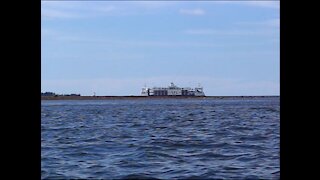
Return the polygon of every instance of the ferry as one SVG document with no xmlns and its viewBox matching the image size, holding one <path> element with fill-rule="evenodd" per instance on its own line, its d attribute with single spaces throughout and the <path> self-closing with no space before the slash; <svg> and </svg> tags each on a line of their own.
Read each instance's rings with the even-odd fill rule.
<svg viewBox="0 0 320 180">
<path fill-rule="evenodd" d="M 171 82 L 170 86 L 166 87 L 152 87 L 154 88 L 143 87 L 141 92 L 141 96 L 205 96 L 205 94 L 202 87 L 199 85 L 198 87 L 194 88 L 187 87 L 181 88 L 177 86 L 172 82 Z"/>
</svg>

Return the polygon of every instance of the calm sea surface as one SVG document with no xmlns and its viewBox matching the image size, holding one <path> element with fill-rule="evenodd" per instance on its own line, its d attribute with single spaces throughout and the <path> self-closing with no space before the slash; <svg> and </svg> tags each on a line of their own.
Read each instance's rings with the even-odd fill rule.
<svg viewBox="0 0 320 180">
<path fill-rule="evenodd" d="M 280 179 L 280 156 L 279 141 L 280 111 L 279 98 L 241 99 L 216 99 L 208 100 L 192 99 L 134 100 L 116 100 L 78 101 L 74 100 L 64 101 L 42 101 L 41 112 L 41 179 L 69 179 L 73 178 L 94 179 L 125 179 L 134 178 L 183 179 L 191 178 L 200 179 Z"/>
</svg>

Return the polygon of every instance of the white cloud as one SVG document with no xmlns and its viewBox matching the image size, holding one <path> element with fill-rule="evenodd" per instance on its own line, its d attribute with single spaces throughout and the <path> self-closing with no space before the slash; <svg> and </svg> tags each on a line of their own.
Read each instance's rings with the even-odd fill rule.
<svg viewBox="0 0 320 180">
<path fill-rule="evenodd" d="M 64 43 L 68 42 L 71 43 L 81 43 L 88 44 L 92 43 L 97 44 L 104 44 L 105 47 L 120 47 L 122 48 L 127 47 L 131 48 L 132 47 L 155 47 L 164 48 L 187 47 L 220 47 L 223 45 L 218 44 L 201 42 L 199 41 L 176 41 L 172 40 L 172 41 L 150 40 L 143 40 L 125 39 L 127 40 L 119 39 L 112 39 L 104 37 L 94 36 L 81 35 L 74 32 L 73 33 L 69 32 L 60 32 L 56 30 L 46 28 L 42 28 L 41 32 L 42 38 L 50 38 L 51 41 L 60 41 Z"/>
<path fill-rule="evenodd" d="M 202 9 L 199 8 L 195 9 L 180 9 L 179 13 L 187 15 L 193 15 L 198 16 L 206 14 L 204 13 L 206 12 Z"/>
<path fill-rule="evenodd" d="M 141 7 L 146 8 L 152 8 L 150 9 L 158 8 L 162 8 L 174 5 L 175 3 L 176 5 L 176 2 L 170 1 L 133 1 L 135 2 L 131 2 L 134 4 Z"/>
<path fill-rule="evenodd" d="M 190 29 L 185 31 L 186 34 L 199 35 L 209 35 L 218 34 L 219 32 L 219 31 L 211 29 Z"/>
<path fill-rule="evenodd" d="M 277 0 L 273 1 L 217 1 L 213 3 L 219 4 L 223 4 L 238 5 L 242 5 L 255 7 L 266 8 L 279 9 L 280 7 L 280 0 L 276 1 Z"/>
<path fill-rule="evenodd" d="M 58 19 L 83 18 L 94 17 L 108 15 L 112 15 L 118 13 L 114 10 L 118 10 L 115 6 L 107 4 L 103 2 L 99 3 L 81 2 L 58 2 L 52 1 L 54 2 L 46 2 L 41 4 L 41 14 L 43 18 L 56 19 Z"/>
<path fill-rule="evenodd" d="M 110 12 L 116 9 L 115 6 L 102 6 L 100 7 L 96 7 L 95 10 L 102 12 Z"/>
<path fill-rule="evenodd" d="M 56 18 L 62 19 L 79 18 L 84 17 L 80 10 L 83 10 L 84 7 L 86 7 L 81 4 L 69 1 L 42 1 L 41 4 L 41 14 L 42 18 L 51 19 L 58 19 Z"/>
<path fill-rule="evenodd" d="M 207 29 L 191 29 L 184 31 L 185 34 L 194 35 L 210 35 L 229 36 L 241 36 L 260 35 L 273 35 L 277 32 L 276 31 L 263 29 L 254 29 L 250 30 L 246 29 L 242 30 L 239 29 L 235 30 L 225 30 Z"/>
<path fill-rule="evenodd" d="M 280 6 L 280 1 L 244 1 L 243 3 L 246 5 L 258 7 L 271 8 L 273 8 L 278 9 Z"/>
<path fill-rule="evenodd" d="M 280 19 L 278 18 L 274 19 L 271 19 L 263 21 L 257 22 L 240 22 L 236 23 L 236 25 L 240 25 L 253 26 L 259 27 L 272 28 L 279 28 L 280 26 Z"/>
<path fill-rule="evenodd" d="M 66 18 L 64 19 L 73 18 L 81 18 L 102 16 L 111 15 L 132 15 L 144 13 L 152 14 L 159 13 L 163 13 L 165 9 L 172 8 L 179 10 L 180 7 L 179 13 L 185 15 L 201 16 L 206 14 L 206 10 L 199 8 L 187 8 L 184 3 L 180 2 L 154 1 L 147 1 L 109 2 L 97 1 L 99 2 L 80 1 L 82 2 L 68 1 L 46 1 L 41 3 L 42 17 L 47 18 Z M 233 1 L 218 1 L 216 2 L 210 2 L 211 3 L 220 4 L 243 5 L 255 7 L 270 8 L 279 8 L 279 2 L 275 1 L 243 1 L 239 2 Z M 204 5 L 209 4 L 210 3 L 204 2 L 198 3 Z"/>
<path fill-rule="evenodd" d="M 163 10 L 164 8 L 172 6 L 176 2 L 161 2 L 137 1 L 109 2 L 100 1 L 96 2 L 84 1 L 79 2 L 77 1 L 46 1 L 41 3 L 42 17 L 51 19 L 58 18 L 62 19 L 63 18 L 67 19 L 74 18 L 83 18 L 100 17 L 114 15 L 118 16 L 127 15 L 132 15 L 144 13 L 154 13 L 161 12 L 157 10 Z"/>
<path fill-rule="evenodd" d="M 65 11 L 50 9 L 42 9 L 41 12 L 41 16 L 45 18 L 76 18 L 81 17 L 80 15 L 72 13 Z"/>
</svg>

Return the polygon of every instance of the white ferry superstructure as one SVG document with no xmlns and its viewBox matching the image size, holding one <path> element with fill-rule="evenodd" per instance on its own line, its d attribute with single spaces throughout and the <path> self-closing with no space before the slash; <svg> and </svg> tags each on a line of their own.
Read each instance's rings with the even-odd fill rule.
<svg viewBox="0 0 320 180">
<path fill-rule="evenodd" d="M 166 87 L 152 87 L 154 88 L 143 87 L 141 92 L 141 96 L 205 96 L 203 89 L 203 87 L 190 88 L 190 87 L 181 88 L 177 86 L 173 83 L 171 83 L 170 86 Z"/>
</svg>

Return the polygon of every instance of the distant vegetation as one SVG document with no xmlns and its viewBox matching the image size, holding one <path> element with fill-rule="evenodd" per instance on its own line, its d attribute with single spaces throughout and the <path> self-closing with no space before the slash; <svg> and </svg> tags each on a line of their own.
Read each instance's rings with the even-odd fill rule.
<svg viewBox="0 0 320 180">
<path fill-rule="evenodd" d="M 41 96 L 82 96 L 79 94 L 58 94 L 51 92 L 43 92 L 45 93 L 41 92 Z"/>
</svg>

